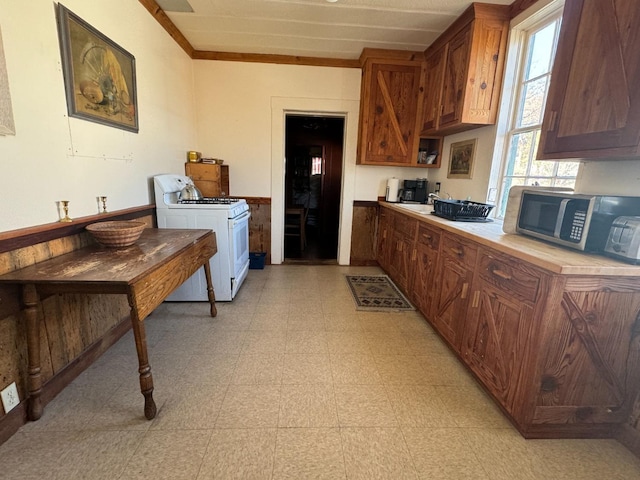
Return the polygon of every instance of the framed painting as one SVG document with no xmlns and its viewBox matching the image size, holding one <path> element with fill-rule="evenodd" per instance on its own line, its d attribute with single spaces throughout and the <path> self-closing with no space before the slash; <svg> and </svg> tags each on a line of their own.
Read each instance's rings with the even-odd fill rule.
<svg viewBox="0 0 640 480">
<path fill-rule="evenodd" d="M 68 110 L 69 116 L 119 128 L 138 133 L 138 120 L 135 67 L 135 57 L 59 3 L 58 4 L 57 14 L 62 63 Z"/>
<path fill-rule="evenodd" d="M 472 177 L 473 164 L 477 139 L 472 139 L 451 144 L 451 152 L 447 178 L 458 179 L 471 179 Z"/>
</svg>

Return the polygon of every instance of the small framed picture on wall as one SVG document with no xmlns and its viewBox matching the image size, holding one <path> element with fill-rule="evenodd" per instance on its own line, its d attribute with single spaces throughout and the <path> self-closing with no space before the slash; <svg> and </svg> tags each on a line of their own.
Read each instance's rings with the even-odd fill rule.
<svg viewBox="0 0 640 480">
<path fill-rule="evenodd" d="M 472 139 L 453 143 L 451 145 L 451 150 L 447 178 L 458 179 L 471 179 L 472 177 L 473 166 L 477 139 Z"/>
</svg>

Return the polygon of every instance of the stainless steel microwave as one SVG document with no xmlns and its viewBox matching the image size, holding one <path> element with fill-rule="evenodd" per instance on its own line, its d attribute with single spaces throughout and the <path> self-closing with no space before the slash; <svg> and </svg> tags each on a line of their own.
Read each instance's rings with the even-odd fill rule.
<svg viewBox="0 0 640 480">
<path fill-rule="evenodd" d="M 589 195 L 537 190 L 533 191 L 524 190 L 521 199 L 516 232 L 532 236 L 575 249 L 592 252 L 603 252 L 611 226 L 618 216 L 640 216 L 640 197 L 600 195 Z"/>
</svg>

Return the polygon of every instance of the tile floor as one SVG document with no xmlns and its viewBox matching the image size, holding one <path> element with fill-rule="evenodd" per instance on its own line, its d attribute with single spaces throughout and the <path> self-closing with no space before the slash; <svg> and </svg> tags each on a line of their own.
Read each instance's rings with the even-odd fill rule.
<svg viewBox="0 0 640 480">
<path fill-rule="evenodd" d="M 163 304 L 146 322 L 158 415 L 152 422 L 143 419 L 133 338 L 130 332 L 50 403 L 39 421 L 27 424 L 0 447 L 1 478 L 12 479 L 171 479 L 297 479 L 562 480 L 628 480 L 640 478 L 640 461 L 614 440 L 523 440 L 418 313 L 389 314 L 356 312 L 343 275 L 381 272 L 377 269 L 329 266 L 274 266 L 261 270 L 253 270 L 234 303 L 219 303 L 217 318 L 207 317 L 207 304 Z"/>
</svg>

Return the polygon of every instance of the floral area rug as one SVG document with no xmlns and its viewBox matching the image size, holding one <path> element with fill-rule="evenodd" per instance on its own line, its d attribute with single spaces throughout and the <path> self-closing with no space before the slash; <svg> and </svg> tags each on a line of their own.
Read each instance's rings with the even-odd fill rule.
<svg viewBox="0 0 640 480">
<path fill-rule="evenodd" d="M 383 311 L 391 312 L 410 311 L 415 309 L 406 298 L 398 289 L 387 275 L 362 276 L 352 275 L 346 275 L 346 279 L 355 302 L 357 310 L 370 311 Z"/>
</svg>

